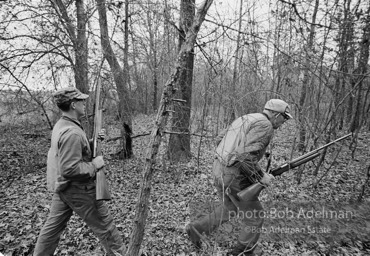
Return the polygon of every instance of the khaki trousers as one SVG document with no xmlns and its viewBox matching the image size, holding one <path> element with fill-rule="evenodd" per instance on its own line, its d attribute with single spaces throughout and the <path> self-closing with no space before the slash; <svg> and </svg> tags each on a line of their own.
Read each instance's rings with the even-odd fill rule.
<svg viewBox="0 0 370 256">
<path fill-rule="evenodd" d="M 209 234 L 217 228 L 223 223 L 229 221 L 231 218 L 238 217 L 242 220 L 243 226 L 239 232 L 238 243 L 246 246 L 246 248 L 253 248 L 258 241 L 263 223 L 263 208 L 259 200 L 255 201 L 249 201 L 245 202 L 237 200 L 237 193 L 245 188 L 240 187 L 240 182 L 242 178 L 238 169 L 234 167 L 225 167 L 216 159 L 214 162 L 213 169 L 215 181 L 215 185 L 218 192 L 219 197 L 221 201 L 218 207 L 215 207 L 213 211 L 207 215 L 191 223 L 196 230 L 200 233 Z"/>
<path fill-rule="evenodd" d="M 119 232 L 113 222 L 113 218 L 109 212 L 106 203 L 103 201 L 96 201 L 95 197 L 96 193 L 95 184 L 88 184 L 86 185 L 71 185 L 65 190 L 58 193 L 54 193 L 50 212 L 46 222 L 43 227 L 40 233 L 35 248 L 33 256 L 46 256 L 53 255 L 57 247 L 61 235 L 74 211 L 84 221 L 98 238 L 105 249 L 108 255 L 123 255 L 126 250 Z"/>
</svg>

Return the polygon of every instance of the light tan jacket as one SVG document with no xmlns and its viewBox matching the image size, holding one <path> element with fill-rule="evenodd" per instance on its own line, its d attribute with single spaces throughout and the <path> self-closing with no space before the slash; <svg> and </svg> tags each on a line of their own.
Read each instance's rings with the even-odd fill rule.
<svg viewBox="0 0 370 256">
<path fill-rule="evenodd" d="M 242 161 L 248 158 L 250 161 L 251 153 L 253 156 L 253 160 L 257 162 L 262 158 L 266 151 L 266 149 L 272 139 L 274 132 L 272 125 L 267 116 L 261 113 L 253 113 L 238 118 L 222 133 L 223 137 L 216 150 L 216 156 L 220 161 L 220 162 L 226 166 L 232 166 L 237 161 Z"/>
</svg>

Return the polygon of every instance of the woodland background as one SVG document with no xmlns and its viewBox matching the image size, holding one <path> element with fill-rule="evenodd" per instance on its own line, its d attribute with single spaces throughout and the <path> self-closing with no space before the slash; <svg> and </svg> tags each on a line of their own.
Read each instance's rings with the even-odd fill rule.
<svg viewBox="0 0 370 256">
<path fill-rule="evenodd" d="M 202 211 L 191 202 L 215 200 L 211 175 L 213 138 L 236 117 L 245 113 L 260 111 L 269 98 L 281 98 L 291 105 L 294 118 L 277 133 L 272 148 L 275 166 L 349 132 L 353 133 L 352 139 L 323 152 L 319 159 L 280 180 L 263 198 L 266 202 L 281 196 L 281 205 L 290 204 L 293 199 L 315 201 L 356 203 L 366 208 L 369 203 L 369 185 L 370 171 L 368 142 L 370 101 L 369 91 L 370 2 L 361 0 L 243 1 L 216 1 L 168 0 L 160 1 L 48 0 L 0 1 L 0 115 L 1 137 L 0 160 L 2 192 L 0 251 L 7 255 L 27 255 L 31 253 L 38 233 L 47 214 L 50 198 L 45 187 L 45 158 L 48 147 L 49 132 L 60 115 L 53 103 L 51 95 L 57 89 L 67 86 L 75 86 L 93 98 L 96 82 L 100 80 L 103 88 L 101 104 L 105 111 L 105 125 L 109 136 L 105 148 L 110 167 L 108 175 L 116 198 L 110 205 L 121 232 L 128 241 L 137 230 L 134 219 L 138 218 L 146 224 L 145 237 L 138 238 L 143 255 L 187 255 L 194 253 L 182 230 L 193 210 Z M 343 233 L 334 244 L 321 239 L 281 242 L 263 236 L 261 247 L 271 255 L 307 254 L 360 255 L 368 253 L 370 240 L 365 230 L 355 229 Z M 58 255 L 98 254 L 102 250 L 84 225 L 73 219 L 61 242 Z M 221 255 L 232 243 L 233 225 L 224 227 L 209 240 L 210 246 L 203 255 Z M 369 218 L 363 217 L 358 225 L 370 229 Z M 143 215 L 138 217 L 139 203 L 147 200 Z M 90 117 L 84 123 L 88 133 L 92 133 Z M 152 196 L 141 193 L 147 186 L 152 187 Z M 204 21 L 195 14 L 204 9 L 206 14 Z M 93 104 L 90 100 L 87 116 L 91 116 Z M 189 34 L 196 37 L 192 43 Z"/>
</svg>

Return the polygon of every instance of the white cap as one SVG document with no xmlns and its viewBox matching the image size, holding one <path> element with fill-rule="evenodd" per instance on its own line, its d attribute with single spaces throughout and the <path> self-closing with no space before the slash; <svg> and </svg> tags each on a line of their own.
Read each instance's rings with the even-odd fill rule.
<svg viewBox="0 0 370 256">
<path fill-rule="evenodd" d="M 278 99 L 272 99 L 266 102 L 264 109 L 269 110 L 275 111 L 282 114 L 286 115 L 287 118 L 290 119 L 294 117 L 290 114 L 289 107 L 289 106 L 285 101 Z"/>
</svg>

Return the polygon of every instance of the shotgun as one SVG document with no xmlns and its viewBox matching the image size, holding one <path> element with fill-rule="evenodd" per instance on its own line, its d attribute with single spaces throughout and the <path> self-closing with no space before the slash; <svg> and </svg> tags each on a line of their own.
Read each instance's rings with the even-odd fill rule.
<svg viewBox="0 0 370 256">
<path fill-rule="evenodd" d="M 101 143 L 98 138 L 98 134 L 102 128 L 102 109 L 100 109 L 100 93 L 101 89 L 100 78 L 98 78 L 96 86 L 95 95 L 94 118 L 93 142 L 93 156 L 94 158 L 102 154 L 101 147 Z M 104 167 L 103 167 L 97 171 L 96 176 L 96 200 L 111 200 L 111 195 L 109 190 L 109 186 L 104 172 Z"/>
<path fill-rule="evenodd" d="M 334 144 L 351 136 L 351 134 L 348 134 L 335 140 L 318 148 L 311 151 L 291 161 L 271 170 L 271 174 L 274 176 L 278 176 L 285 172 L 297 167 L 318 157 L 321 153 L 320 151 Z M 258 200 L 258 196 L 265 186 L 258 182 L 254 184 L 241 191 L 237 194 L 238 198 L 242 201 L 254 201 Z"/>
</svg>

